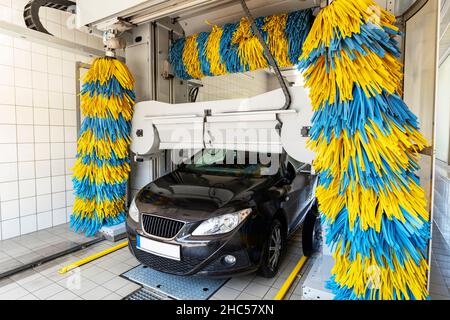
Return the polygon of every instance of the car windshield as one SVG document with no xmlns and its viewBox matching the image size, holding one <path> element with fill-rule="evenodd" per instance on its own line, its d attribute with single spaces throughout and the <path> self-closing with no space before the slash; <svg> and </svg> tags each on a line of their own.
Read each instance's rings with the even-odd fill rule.
<svg viewBox="0 0 450 320">
<path fill-rule="evenodd" d="M 189 159 L 182 163 L 179 170 L 184 171 L 198 173 L 222 175 L 241 176 L 250 176 L 255 177 L 267 175 L 275 175 L 278 171 L 279 166 L 280 154 L 260 153 L 243 151 L 216 149 L 206 149 L 199 152 Z"/>
</svg>

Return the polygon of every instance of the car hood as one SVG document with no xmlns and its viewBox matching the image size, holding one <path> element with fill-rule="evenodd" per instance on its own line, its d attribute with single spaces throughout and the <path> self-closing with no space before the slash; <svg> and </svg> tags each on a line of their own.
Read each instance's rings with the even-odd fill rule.
<svg viewBox="0 0 450 320">
<path fill-rule="evenodd" d="M 162 177 L 149 184 L 141 190 L 136 199 L 136 204 L 141 212 L 163 216 L 171 218 L 190 222 L 204 220 L 213 216 L 241 209 L 247 205 L 251 205 L 258 190 L 265 189 L 271 180 L 271 176 L 253 177 L 245 176 L 233 176 L 202 174 L 186 172 L 177 170 Z"/>
</svg>

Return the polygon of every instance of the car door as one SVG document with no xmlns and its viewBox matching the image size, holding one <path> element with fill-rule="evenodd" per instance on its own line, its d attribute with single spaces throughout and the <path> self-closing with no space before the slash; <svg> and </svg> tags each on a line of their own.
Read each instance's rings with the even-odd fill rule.
<svg viewBox="0 0 450 320">
<path fill-rule="evenodd" d="M 289 218 L 289 232 L 297 228 L 303 220 L 308 209 L 312 199 L 311 197 L 313 185 L 313 180 L 310 171 L 310 166 L 308 172 L 308 166 L 289 157 L 287 163 L 287 167 L 289 186 L 288 198 L 285 203 L 284 207 Z"/>
</svg>

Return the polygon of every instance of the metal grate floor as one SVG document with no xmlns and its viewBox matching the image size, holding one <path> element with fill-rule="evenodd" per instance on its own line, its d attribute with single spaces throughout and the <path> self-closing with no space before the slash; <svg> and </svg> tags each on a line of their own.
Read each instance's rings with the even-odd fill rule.
<svg viewBox="0 0 450 320">
<path fill-rule="evenodd" d="M 170 298 L 161 294 L 150 289 L 144 288 L 140 288 L 123 299 L 124 300 L 171 300 Z"/>
<path fill-rule="evenodd" d="M 146 292 L 142 293 L 135 292 L 141 295 L 151 294 L 178 300 L 207 300 L 219 289 L 223 286 L 227 279 L 213 279 L 190 276 L 179 276 L 163 273 L 141 265 L 140 265 L 122 274 L 122 276 L 130 280 L 143 286 L 146 290 Z"/>
</svg>

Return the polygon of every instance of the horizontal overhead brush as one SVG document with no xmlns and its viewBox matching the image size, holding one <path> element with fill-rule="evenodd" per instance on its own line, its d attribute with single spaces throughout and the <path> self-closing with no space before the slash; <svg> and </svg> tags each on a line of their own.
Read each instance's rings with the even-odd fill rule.
<svg viewBox="0 0 450 320">
<path fill-rule="evenodd" d="M 269 67 L 269 63 L 264 53 L 264 49 L 258 38 L 251 29 L 251 24 L 248 18 L 244 17 L 237 23 L 230 23 L 223 26 L 213 26 L 211 32 L 204 32 L 176 40 L 170 48 L 169 59 L 175 76 L 182 79 L 200 79 L 207 76 L 215 76 L 256 70 Z M 308 9 L 284 14 L 278 14 L 255 19 L 256 24 L 262 36 L 279 67 L 290 67 L 298 64 L 298 60 L 302 53 L 302 47 L 311 27 L 313 20 L 312 10 Z"/>
</svg>

